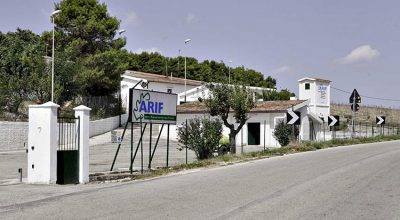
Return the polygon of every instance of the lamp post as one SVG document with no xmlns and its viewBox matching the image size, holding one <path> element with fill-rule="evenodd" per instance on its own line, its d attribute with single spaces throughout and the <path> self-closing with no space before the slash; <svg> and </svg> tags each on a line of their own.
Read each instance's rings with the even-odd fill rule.
<svg viewBox="0 0 400 220">
<path fill-rule="evenodd" d="M 180 61 L 181 49 L 179 49 L 178 52 L 178 68 L 177 73 L 178 71 L 178 76 L 179 78 L 180 70 Z M 172 79 L 172 71 L 171 73 L 171 81 Z"/>
<path fill-rule="evenodd" d="M 122 96 L 121 82 L 120 84 L 118 97 L 119 107 L 118 105 L 119 109 L 119 127 L 123 126 L 122 125 L 122 121 L 121 117 L 122 113 L 122 99 L 121 94 Z M 119 36 L 120 36 L 127 31 L 125 29 L 121 29 L 119 30 L 118 31 Z"/>
<path fill-rule="evenodd" d="M 185 57 L 184 62 L 184 66 L 185 72 L 184 70 L 185 74 L 185 81 L 184 79 L 185 87 L 184 102 L 186 102 L 186 90 L 187 92 L 186 85 L 187 69 L 186 58 L 186 54 Z M 189 38 L 184 41 L 185 45 L 192 40 Z"/>
<path fill-rule="evenodd" d="M 230 85 L 230 77 L 231 79 L 230 74 L 230 67 L 231 69 L 230 65 L 232 64 L 232 60 L 229 60 L 230 66 L 229 64 L 228 71 L 228 75 L 229 79 L 228 82 Z"/>
<path fill-rule="evenodd" d="M 60 10 L 55 10 L 51 15 L 53 27 L 52 36 L 52 76 L 51 93 L 51 101 L 54 102 L 54 67 L 55 47 L 55 26 L 54 17 L 62 11 Z"/>
<path fill-rule="evenodd" d="M 127 31 L 124 29 L 122 29 L 118 31 L 119 36 L 120 35 L 125 32 Z"/>
</svg>

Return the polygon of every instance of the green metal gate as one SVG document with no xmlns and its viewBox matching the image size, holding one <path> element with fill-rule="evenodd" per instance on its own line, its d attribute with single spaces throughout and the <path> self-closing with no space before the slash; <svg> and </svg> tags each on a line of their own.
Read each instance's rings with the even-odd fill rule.
<svg viewBox="0 0 400 220">
<path fill-rule="evenodd" d="M 57 160 L 57 184 L 74 184 L 79 183 L 79 147 L 79 143 L 80 136 L 79 127 L 80 119 L 73 117 L 58 117 L 58 130 L 59 128 L 58 137 Z"/>
</svg>

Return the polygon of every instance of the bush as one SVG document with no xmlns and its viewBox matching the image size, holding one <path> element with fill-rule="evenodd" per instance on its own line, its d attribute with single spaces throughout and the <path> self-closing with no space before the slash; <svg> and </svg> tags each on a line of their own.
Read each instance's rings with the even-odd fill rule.
<svg viewBox="0 0 400 220">
<path fill-rule="evenodd" d="M 284 120 L 279 120 L 276 126 L 273 134 L 274 136 L 282 147 L 288 145 L 290 141 L 290 138 L 293 134 L 293 130 L 292 126 L 285 123 Z M 296 126 L 295 128 L 295 136 L 298 136 L 299 132 Z"/>
<path fill-rule="evenodd" d="M 219 142 L 222 137 L 222 123 L 219 119 L 214 120 L 206 118 L 194 118 L 196 119 L 187 120 L 187 125 L 184 121 L 181 127 L 178 127 L 178 139 L 180 146 L 184 148 L 186 143 L 187 148 L 194 151 L 198 160 L 207 159 L 212 157 L 214 152 L 218 148 Z"/>
<path fill-rule="evenodd" d="M 224 136 L 220 139 L 219 143 L 220 145 L 224 145 L 229 146 L 229 137 L 228 136 Z"/>
</svg>

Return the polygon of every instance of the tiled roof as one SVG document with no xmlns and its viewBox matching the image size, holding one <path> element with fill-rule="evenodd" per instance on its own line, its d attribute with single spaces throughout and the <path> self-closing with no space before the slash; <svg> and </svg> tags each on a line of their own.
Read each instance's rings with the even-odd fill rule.
<svg viewBox="0 0 400 220">
<path fill-rule="evenodd" d="M 304 77 L 306 78 L 299 79 L 298 82 L 301 82 L 307 80 L 313 80 L 321 82 L 329 83 L 332 81 L 328 80 L 314 77 Z"/>
<path fill-rule="evenodd" d="M 184 85 L 185 83 L 185 79 L 176 77 L 172 77 L 163 75 L 148 73 L 135 71 L 127 70 L 124 75 L 132 77 L 141 78 L 145 79 L 150 82 L 157 82 L 175 84 L 180 84 Z M 186 79 L 186 84 L 188 85 L 199 86 L 205 84 L 201 81 L 194 80 L 188 79 Z"/>
<path fill-rule="evenodd" d="M 306 101 L 304 100 L 288 100 L 286 101 L 269 101 L 257 102 L 256 105 L 250 112 L 286 112 L 290 107 L 295 106 L 304 102 Z M 190 113 L 203 113 L 207 112 L 207 107 L 206 107 L 204 102 L 200 102 L 196 101 L 197 102 L 191 102 L 183 104 L 177 106 L 177 113 L 189 114 Z"/>
</svg>

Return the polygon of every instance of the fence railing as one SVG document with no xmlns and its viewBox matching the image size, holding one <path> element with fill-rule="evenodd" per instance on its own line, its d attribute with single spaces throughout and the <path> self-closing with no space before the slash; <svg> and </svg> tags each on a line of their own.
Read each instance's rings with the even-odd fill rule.
<svg viewBox="0 0 400 220">
<path fill-rule="evenodd" d="M 95 120 L 100 119 L 116 116 L 124 113 L 124 112 L 121 105 L 121 101 L 118 95 L 112 95 L 111 96 L 107 96 L 85 97 L 79 97 L 74 99 L 75 106 L 76 105 L 84 105 L 90 108 L 91 108 L 91 120 Z"/>
<path fill-rule="evenodd" d="M 343 126 L 330 127 L 324 122 L 323 129 L 323 138 L 319 138 L 319 140 L 334 139 L 341 139 L 361 137 L 373 137 L 383 135 L 400 135 L 400 125 L 377 125 L 373 123 L 358 122 L 353 125 L 351 123 L 342 125 Z"/>
<path fill-rule="evenodd" d="M 58 130 L 59 128 L 58 135 L 58 145 L 57 149 L 58 151 L 79 150 L 79 133 L 80 135 L 79 129 L 79 125 L 80 121 L 79 117 L 58 117 Z"/>
</svg>

